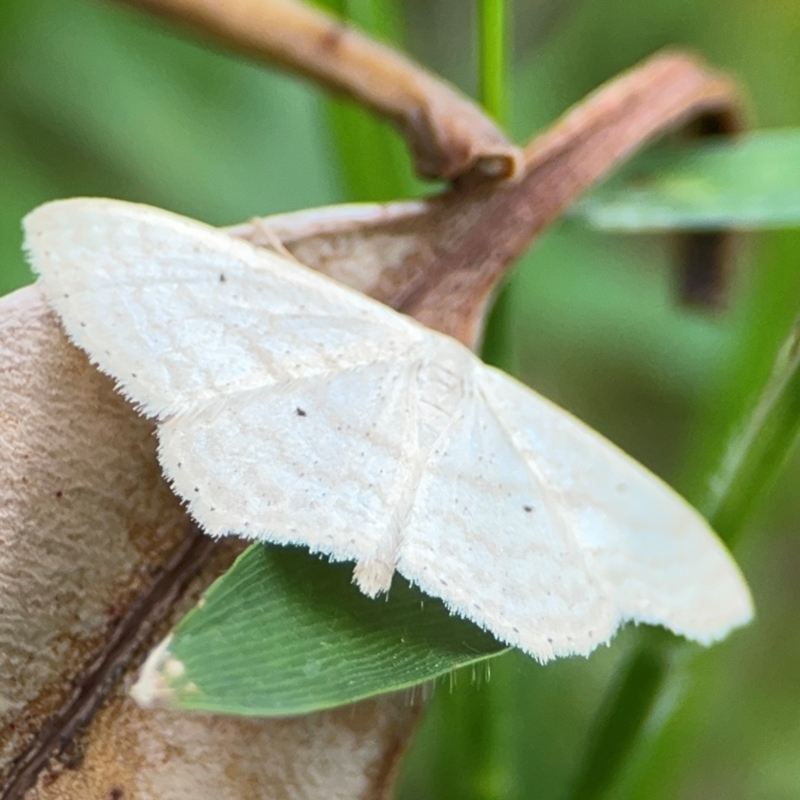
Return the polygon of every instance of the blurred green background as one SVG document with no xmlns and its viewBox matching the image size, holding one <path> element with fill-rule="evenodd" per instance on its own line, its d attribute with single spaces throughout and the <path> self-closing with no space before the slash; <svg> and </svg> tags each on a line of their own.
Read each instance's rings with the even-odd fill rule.
<svg viewBox="0 0 800 800">
<path fill-rule="evenodd" d="M 0 0 L 0 295 L 31 281 L 20 251 L 20 217 L 44 200 L 75 195 L 105 195 L 152 203 L 219 225 L 253 216 L 342 201 L 378 199 L 420 191 L 396 136 L 304 83 L 220 53 L 128 9 L 89 0 Z M 515 271 L 507 311 L 519 374 L 530 384 L 571 410 L 691 495 L 686 464 L 710 426 L 738 402 L 731 376 L 753 334 L 777 342 L 800 307 L 800 233 L 788 231 L 744 237 L 727 310 L 713 313 L 688 310 L 675 303 L 668 242 L 656 237 L 613 237 L 589 231 L 576 222 L 562 222 L 545 235 Z M 748 525 L 737 554 L 757 598 L 758 622 L 708 651 L 685 647 L 648 727 L 653 734 L 683 685 L 691 683 L 691 699 L 652 746 L 642 748 L 608 796 L 662 798 L 800 798 L 800 566 L 798 481 L 800 460 L 796 457 Z M 753 123 L 768 127 L 800 125 L 800 4 L 793 0 L 559 0 L 516 0 L 510 112 L 514 137 L 524 140 L 601 82 L 665 45 L 689 46 L 717 66 L 731 70 L 747 89 Z M 543 667 L 513 653 L 491 663 L 491 676 L 462 674 L 436 688 L 428 715 L 405 762 L 398 795 L 403 798 L 566 798 L 586 746 L 593 715 L 639 633 L 628 629 L 589 659 L 563 660 Z M 414 56 L 473 94 L 477 83 L 474 7 L 464 0 L 407 0 L 403 4 L 365 0 L 337 5 L 383 36 L 400 38 Z M 370 141 L 352 138 L 368 126 Z M 752 370 L 770 368 L 763 357 Z"/>
</svg>

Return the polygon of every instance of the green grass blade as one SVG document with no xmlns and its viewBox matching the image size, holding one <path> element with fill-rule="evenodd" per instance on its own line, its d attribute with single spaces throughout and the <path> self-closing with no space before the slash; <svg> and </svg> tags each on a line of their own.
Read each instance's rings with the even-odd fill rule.
<svg viewBox="0 0 800 800">
<path fill-rule="evenodd" d="M 486 112 L 502 125 L 506 123 L 508 103 L 509 74 L 507 56 L 507 37 L 509 8 L 505 0 L 478 0 L 479 82 L 481 103 Z M 513 374 L 516 366 L 516 357 L 513 344 L 513 285 L 510 280 L 499 290 L 486 323 L 481 352 L 483 360 Z"/>
<path fill-rule="evenodd" d="M 627 232 L 663 231 L 676 229 L 703 230 L 724 228 L 747 229 L 788 227 L 800 225 L 800 129 L 788 129 L 754 133 L 735 139 L 663 148 L 645 154 L 626 167 L 615 177 L 595 190 L 573 210 L 573 214 L 599 229 Z"/>
<path fill-rule="evenodd" d="M 408 688 L 493 656 L 506 648 L 468 621 L 451 616 L 441 601 L 425 596 L 397 576 L 386 599 L 367 599 L 351 582 L 352 564 L 330 564 L 299 548 L 254 545 L 209 589 L 204 600 L 179 623 L 169 645 L 169 655 L 184 666 L 176 671 L 174 660 L 163 661 L 159 676 L 169 689 L 168 706 L 179 709 L 254 716 L 280 716 L 312 712 L 357 701 L 378 694 Z"/>
<path fill-rule="evenodd" d="M 613 766 L 624 763 L 635 745 L 640 726 L 630 724 L 633 719 L 647 720 L 665 679 L 669 666 L 669 655 L 674 645 L 669 641 L 657 641 L 665 635 L 659 631 L 648 632 L 652 640 L 635 651 L 606 699 L 605 707 L 600 712 L 603 723 L 589 743 L 583 767 L 574 790 L 570 796 L 571 800 L 588 800 L 602 796 L 612 784 L 616 776 Z"/>
<path fill-rule="evenodd" d="M 720 377 L 703 406 L 695 426 L 698 435 L 689 438 L 693 446 L 685 461 L 686 466 L 677 483 L 685 496 L 708 516 L 715 512 L 719 491 L 712 486 L 725 452 L 740 434 L 749 411 L 757 406 L 762 388 L 766 385 L 774 368 L 774 362 L 800 308 L 800 273 L 797 268 L 797 260 L 800 253 L 800 231 L 790 230 L 765 236 L 760 261 L 746 278 L 751 285 L 748 300 L 737 314 L 738 321 L 728 345 L 717 357 L 722 367 Z M 721 527 L 720 534 L 726 539 L 729 532 Z"/>
<path fill-rule="evenodd" d="M 508 12 L 506 0 L 479 0 L 480 101 L 486 112 L 501 124 L 505 124 L 507 109 L 507 39 L 506 32 L 508 23 L 507 16 Z"/>
<path fill-rule="evenodd" d="M 345 199 L 353 201 L 385 201 L 418 195 L 425 185 L 414 177 L 413 168 L 404 140 L 390 124 L 346 99 L 331 97 L 326 100 L 327 114 L 333 148 L 339 165 Z M 322 6 L 375 37 L 391 43 L 399 43 L 402 39 L 402 16 L 395 0 L 326 0 Z"/>
<path fill-rule="evenodd" d="M 772 373 L 746 421 L 732 436 L 717 467 L 708 483 L 708 494 L 701 504 L 721 537 L 731 545 L 737 540 L 743 529 L 743 523 L 765 489 L 783 466 L 797 438 L 800 427 L 800 321 L 798 321 L 778 354 Z"/>
<path fill-rule="evenodd" d="M 755 503 L 773 482 L 800 435 L 800 323 L 796 323 L 778 353 L 771 373 L 753 401 L 742 407 L 738 423 L 732 426 L 732 433 L 719 450 L 716 465 L 700 484 L 706 488 L 704 496 L 693 498 L 725 541 L 731 543 L 737 540 Z M 614 783 L 633 753 L 669 674 L 669 663 L 680 642 L 674 639 L 659 641 L 666 635 L 655 632 L 650 636 L 659 637 L 657 648 L 648 640 L 634 653 L 622 671 L 617 683 L 622 689 L 614 692 L 599 713 L 571 798 L 577 800 L 602 797 L 606 789 Z M 649 678 L 643 681 L 639 674 L 646 661 Z M 680 709 L 680 702 L 674 702 L 674 709 Z"/>
</svg>

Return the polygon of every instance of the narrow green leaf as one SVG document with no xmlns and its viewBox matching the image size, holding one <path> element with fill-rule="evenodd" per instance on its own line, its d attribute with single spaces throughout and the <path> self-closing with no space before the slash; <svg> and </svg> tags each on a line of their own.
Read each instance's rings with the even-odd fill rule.
<svg viewBox="0 0 800 800">
<path fill-rule="evenodd" d="M 414 177 L 411 160 L 402 137 L 389 123 L 346 99 L 332 97 L 325 100 L 333 148 L 339 164 L 345 197 L 353 201 L 385 201 L 418 195 L 424 185 Z M 402 15 L 396 0 L 326 0 L 319 4 L 374 37 L 396 44 L 402 40 Z"/>
<path fill-rule="evenodd" d="M 507 11 L 506 0 L 479 0 L 479 13 L 480 17 L 479 34 L 480 64 L 480 101 L 483 107 L 494 119 L 503 124 L 505 120 L 507 105 L 507 76 L 506 45 Z"/>
<path fill-rule="evenodd" d="M 705 496 L 697 498 L 698 506 L 726 542 L 731 543 L 738 538 L 756 501 L 774 481 L 800 435 L 800 323 L 796 323 L 775 359 L 772 372 L 752 404 L 743 408 L 740 419 L 719 452 L 716 466 L 701 484 L 707 488 Z M 617 685 L 600 711 L 570 800 L 586 800 L 603 797 L 607 788 L 612 786 L 631 757 L 669 674 L 669 660 L 681 645 L 676 639 L 661 640 L 663 633 L 651 632 L 659 645 L 654 648 L 652 640 L 645 639 L 622 670 Z"/>
<path fill-rule="evenodd" d="M 414 686 L 502 652 L 505 648 L 470 622 L 451 616 L 442 602 L 422 594 L 397 576 L 385 601 L 366 598 L 351 582 L 352 564 L 331 564 L 299 548 L 254 545 L 210 588 L 204 600 L 180 622 L 158 664 L 157 681 L 166 691 L 165 703 L 173 708 L 242 715 L 281 716 L 311 712 Z"/>
<path fill-rule="evenodd" d="M 630 232 L 727 228 L 744 229 L 790 227 L 800 225 L 800 129 L 791 129 L 755 133 L 735 139 L 663 148 L 645 154 L 627 166 L 616 176 L 593 192 L 574 209 L 573 214 L 600 229 Z"/>
<path fill-rule="evenodd" d="M 480 101 L 486 112 L 502 125 L 505 121 L 508 104 L 508 90 L 507 35 L 509 9 L 505 0 L 478 0 L 478 15 L 479 19 L 478 34 L 480 59 L 479 66 Z M 482 348 L 482 358 L 488 363 L 514 373 L 516 364 L 516 355 L 514 351 L 513 322 L 513 285 L 510 280 L 499 290 L 486 323 Z"/>
<path fill-rule="evenodd" d="M 636 650 L 610 693 L 600 714 L 604 721 L 603 735 L 594 736 L 589 742 L 584 767 L 574 790 L 570 796 L 572 800 L 588 800 L 602 796 L 612 783 L 616 773 L 607 767 L 624 762 L 634 744 L 639 728 L 629 725 L 632 715 L 644 720 L 649 716 L 666 676 L 674 639 L 667 639 L 663 630 L 647 631 L 651 640 Z"/>
<path fill-rule="evenodd" d="M 766 487 L 779 472 L 797 439 L 800 428 L 800 321 L 798 321 L 778 354 L 772 373 L 745 423 L 738 428 L 731 437 L 718 466 L 708 482 L 707 496 L 701 502 L 700 507 L 705 510 L 721 537 L 731 545 L 737 540 L 743 528 L 743 523 Z"/>
</svg>

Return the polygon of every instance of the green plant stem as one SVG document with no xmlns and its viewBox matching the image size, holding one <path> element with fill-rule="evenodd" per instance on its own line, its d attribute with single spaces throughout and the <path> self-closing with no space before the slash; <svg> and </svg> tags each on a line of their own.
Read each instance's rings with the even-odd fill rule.
<svg viewBox="0 0 800 800">
<path fill-rule="evenodd" d="M 480 101 L 485 110 L 496 120 L 502 124 L 506 123 L 507 95 L 506 33 L 508 24 L 506 0 L 478 0 L 479 4 Z"/>
<path fill-rule="evenodd" d="M 479 49 L 480 101 L 484 109 L 500 124 L 506 124 L 508 83 L 506 77 L 508 73 L 507 54 L 508 4 L 503 0 L 478 0 L 479 32 Z M 514 374 L 516 365 L 512 325 L 513 307 L 511 283 L 507 282 L 498 292 L 487 320 L 482 347 L 482 357 L 484 361 Z"/>
<path fill-rule="evenodd" d="M 463 745 L 458 753 L 451 750 L 451 760 L 457 762 L 449 773 L 460 776 L 459 786 L 447 795 L 465 800 L 502 800 L 514 795 L 515 776 L 510 741 L 513 735 L 509 728 L 512 718 L 513 698 L 510 693 L 513 683 L 508 658 L 495 658 L 491 665 L 491 677 L 479 687 L 466 692 L 458 691 L 448 698 L 447 710 L 451 723 L 458 724 L 463 733 L 457 740 Z M 478 0 L 479 77 L 480 101 L 484 109 L 501 125 L 505 123 L 507 88 L 506 39 L 508 4 L 503 0 Z M 513 299 L 510 284 L 506 283 L 496 297 L 486 324 L 481 356 L 489 363 L 512 373 L 515 368 L 512 322 Z"/>
<path fill-rule="evenodd" d="M 716 466 L 702 485 L 706 487 L 705 495 L 697 500 L 697 504 L 726 542 L 734 543 L 742 533 L 748 515 L 764 492 L 773 482 L 800 434 L 800 324 L 796 322 L 778 353 L 771 373 L 754 401 L 746 406 L 718 457 Z M 613 783 L 632 754 L 668 675 L 672 656 L 681 643 L 675 639 L 664 640 L 666 633 L 652 632 L 630 657 L 609 697 L 601 709 L 574 790 L 569 796 L 573 800 L 586 800 L 600 797 Z M 662 639 L 654 645 L 652 636 Z"/>
<path fill-rule="evenodd" d="M 487 320 L 481 350 L 482 360 L 511 374 L 516 373 L 516 355 L 513 340 L 513 278 L 509 278 L 495 297 L 490 313 Z"/>
<path fill-rule="evenodd" d="M 378 119 L 368 111 L 345 99 L 333 97 L 325 101 L 334 149 L 339 163 L 345 198 L 350 201 L 387 201 L 419 194 L 421 184 L 415 177 L 405 145 L 400 136 L 386 121 Z M 321 5 L 377 38 L 397 44 L 402 40 L 402 20 L 397 0 L 325 0 Z"/>
<path fill-rule="evenodd" d="M 469 668 L 460 670 L 451 677 L 451 687 L 440 686 L 438 691 L 448 695 L 439 697 L 437 710 L 448 735 L 438 746 L 439 756 L 434 771 L 437 800 L 505 800 L 516 796 L 516 772 L 514 760 L 514 734 L 513 719 L 515 680 L 513 660 L 507 654 L 491 659 L 477 669 L 484 669 L 483 674 Z"/>
<path fill-rule="evenodd" d="M 800 319 L 794 325 L 777 356 L 772 372 L 746 421 L 731 438 L 718 466 L 708 484 L 707 496 L 699 504 L 719 534 L 729 545 L 734 544 L 743 531 L 743 524 L 763 493 L 784 464 L 800 430 Z"/>
<path fill-rule="evenodd" d="M 659 635 L 661 631 L 653 631 L 648 638 L 652 640 L 641 644 L 629 659 L 623 671 L 608 694 L 598 716 L 604 721 L 590 741 L 581 772 L 570 798 L 574 800 L 586 800 L 599 797 L 612 785 L 616 776 L 614 766 L 624 763 L 635 744 L 641 725 L 632 725 L 631 720 L 644 721 L 649 717 L 655 701 L 666 679 L 673 644 Z"/>
</svg>

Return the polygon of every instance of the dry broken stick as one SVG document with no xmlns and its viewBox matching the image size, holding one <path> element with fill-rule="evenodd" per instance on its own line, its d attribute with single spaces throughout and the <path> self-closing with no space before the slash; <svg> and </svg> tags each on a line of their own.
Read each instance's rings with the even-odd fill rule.
<svg viewBox="0 0 800 800">
<path fill-rule="evenodd" d="M 406 137 L 421 176 L 454 180 L 467 175 L 482 177 L 514 177 L 530 171 L 529 153 L 524 158 L 480 109 L 450 85 L 427 72 L 396 51 L 372 41 L 329 16 L 292 0 L 124 0 L 129 3 L 196 28 L 236 49 L 270 63 L 278 63 L 314 79 L 317 83 L 344 93 L 395 122 Z M 713 307 L 723 304 L 733 249 L 733 236 L 722 231 L 689 233 L 678 237 L 678 281 L 680 295 L 685 302 Z M 736 133 L 744 123 L 731 83 L 715 87 L 724 97 L 713 112 L 699 115 L 690 133 L 703 136 Z M 706 73 L 707 83 L 701 90 L 713 94 L 713 76 Z M 644 86 L 646 75 L 636 75 L 645 90 L 657 88 Z M 703 105 L 698 95 L 697 106 Z"/>
<path fill-rule="evenodd" d="M 513 262 L 525 251 L 534 237 L 591 186 L 651 140 L 671 130 L 697 120 L 729 120 L 737 114 L 737 92 L 731 81 L 684 54 L 665 52 L 596 91 L 525 149 L 525 174 L 517 181 L 489 191 L 478 185 L 461 207 L 455 204 L 450 208 L 453 220 L 431 273 L 415 288 L 412 281 L 391 301 L 393 306 L 432 326 L 461 338 L 470 334 L 460 328 L 471 318 L 475 337 L 483 308 Z"/>
<path fill-rule="evenodd" d="M 424 177 L 450 180 L 469 172 L 491 178 L 514 177 L 521 165 L 521 153 L 474 103 L 441 79 L 430 74 L 398 52 L 364 36 L 330 16 L 295 0 L 124 0 L 130 4 L 190 26 L 239 51 L 269 63 L 276 63 L 314 79 L 317 83 L 347 95 L 393 121 L 404 134 L 413 153 L 417 172 Z"/>
<path fill-rule="evenodd" d="M 417 170 L 422 176 L 456 179 L 468 173 L 486 177 L 511 177 L 526 171 L 520 150 L 509 143 L 489 118 L 468 99 L 397 52 L 370 40 L 326 15 L 292 0 L 127 0 L 123 1 L 199 29 L 232 47 L 269 63 L 279 63 L 310 77 L 322 85 L 343 92 L 395 122 L 404 133 L 415 157 Z M 678 237 L 678 278 L 680 295 L 686 302 L 717 307 L 724 299 L 729 266 L 733 258 L 733 235 L 717 232 L 694 232 Z M 701 136 L 736 133 L 744 123 L 732 86 L 728 83 L 716 112 L 700 116 L 690 133 Z"/>
<path fill-rule="evenodd" d="M 290 217 L 304 235 L 285 236 L 284 244 L 300 260 L 310 264 L 318 259 L 331 274 L 351 282 L 366 293 L 475 348 L 480 336 L 488 302 L 511 266 L 546 225 L 558 218 L 583 193 L 652 139 L 693 122 L 730 129 L 738 118 L 738 94 L 732 82 L 688 55 L 668 52 L 654 57 L 594 92 L 525 148 L 525 169 L 517 181 L 499 184 L 464 183 L 448 193 L 428 201 L 365 207 L 360 220 L 356 209 L 324 212 L 321 217 L 307 211 Z M 230 229 L 235 234 L 269 247 L 269 238 L 258 221 Z M 371 273 L 363 268 L 368 262 L 374 265 Z M 280 227 L 281 217 L 272 224 Z"/>
</svg>

